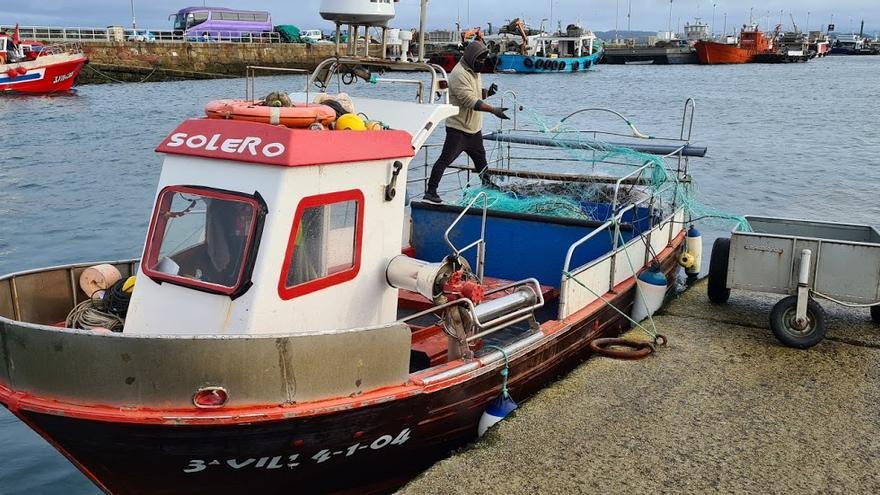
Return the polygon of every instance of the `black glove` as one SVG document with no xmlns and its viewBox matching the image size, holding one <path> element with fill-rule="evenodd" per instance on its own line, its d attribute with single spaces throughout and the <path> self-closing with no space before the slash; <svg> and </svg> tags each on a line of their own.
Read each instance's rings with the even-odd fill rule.
<svg viewBox="0 0 880 495">
<path fill-rule="evenodd" d="M 499 107 L 494 107 L 491 112 L 494 115 L 500 119 L 505 120 L 509 120 L 510 118 L 505 113 L 508 109 L 509 108 Z"/>
<path fill-rule="evenodd" d="M 487 97 L 490 97 L 498 93 L 498 88 L 497 84 L 494 83 L 488 88 L 487 93 Z"/>
</svg>

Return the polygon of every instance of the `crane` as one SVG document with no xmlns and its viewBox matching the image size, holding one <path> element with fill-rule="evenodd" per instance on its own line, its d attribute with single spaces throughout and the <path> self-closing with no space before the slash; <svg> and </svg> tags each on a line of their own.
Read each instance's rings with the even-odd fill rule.
<svg viewBox="0 0 880 495">
<path fill-rule="evenodd" d="M 522 55 L 528 55 L 528 36 L 524 22 L 520 18 L 516 18 L 508 24 L 505 28 L 506 32 L 519 34 L 522 39 L 522 44 L 520 50 Z"/>
</svg>

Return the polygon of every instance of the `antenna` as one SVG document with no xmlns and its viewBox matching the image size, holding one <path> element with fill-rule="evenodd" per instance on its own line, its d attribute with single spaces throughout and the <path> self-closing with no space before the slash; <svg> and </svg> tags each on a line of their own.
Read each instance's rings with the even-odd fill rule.
<svg viewBox="0 0 880 495">
<path fill-rule="evenodd" d="M 672 22 L 673 2 L 673 0 L 670 0 L 670 4 L 668 22 L 668 27 L 667 32 L 669 33 L 670 39 L 671 39 L 672 28 L 671 30 Z"/>
</svg>

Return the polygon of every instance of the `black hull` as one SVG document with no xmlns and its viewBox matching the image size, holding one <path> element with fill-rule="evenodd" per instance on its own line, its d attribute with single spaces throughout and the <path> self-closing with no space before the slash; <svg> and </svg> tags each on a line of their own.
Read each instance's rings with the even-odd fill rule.
<svg viewBox="0 0 880 495">
<path fill-rule="evenodd" d="M 119 423 L 37 412 L 15 405 L 3 404 L 50 442 L 106 492 L 119 494 L 316 493 L 343 492 L 363 493 L 392 491 L 453 450 L 477 438 L 477 424 L 488 403 L 499 395 L 502 377 L 496 372 L 480 374 L 442 388 L 385 402 L 328 414 L 259 422 L 241 418 L 221 424 L 200 425 Z M 520 402 L 582 363 L 590 356 L 589 343 L 598 337 L 618 334 L 630 326 L 612 307 L 598 305 L 596 310 L 569 326 L 560 327 L 537 348 L 510 362 L 510 394 Z M 671 280 L 675 278 L 679 248 L 684 235 L 677 236 L 674 249 L 665 250 L 661 268 Z M 635 285 L 631 283 L 618 293 L 606 295 L 615 306 L 628 313 L 633 303 Z"/>
</svg>

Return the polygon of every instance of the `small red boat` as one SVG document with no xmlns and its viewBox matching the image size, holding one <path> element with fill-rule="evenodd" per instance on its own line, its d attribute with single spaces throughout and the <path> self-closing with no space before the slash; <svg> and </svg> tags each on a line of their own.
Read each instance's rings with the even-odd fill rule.
<svg viewBox="0 0 880 495">
<path fill-rule="evenodd" d="M 12 36 L 0 33 L 0 93 L 8 92 L 25 93 L 51 93 L 68 91 L 72 88 L 81 69 L 88 60 L 79 46 L 71 44 L 44 46 L 40 45 L 40 51 L 31 50 L 26 53 L 18 35 L 18 27 Z"/>
<path fill-rule="evenodd" d="M 735 45 L 709 41 L 699 41 L 695 44 L 695 48 L 699 63 L 704 65 L 727 64 L 739 64 L 752 62 L 757 55 L 772 51 L 773 45 L 772 41 L 765 37 L 763 32 L 759 30 L 757 25 L 742 27 L 739 43 Z"/>
</svg>

